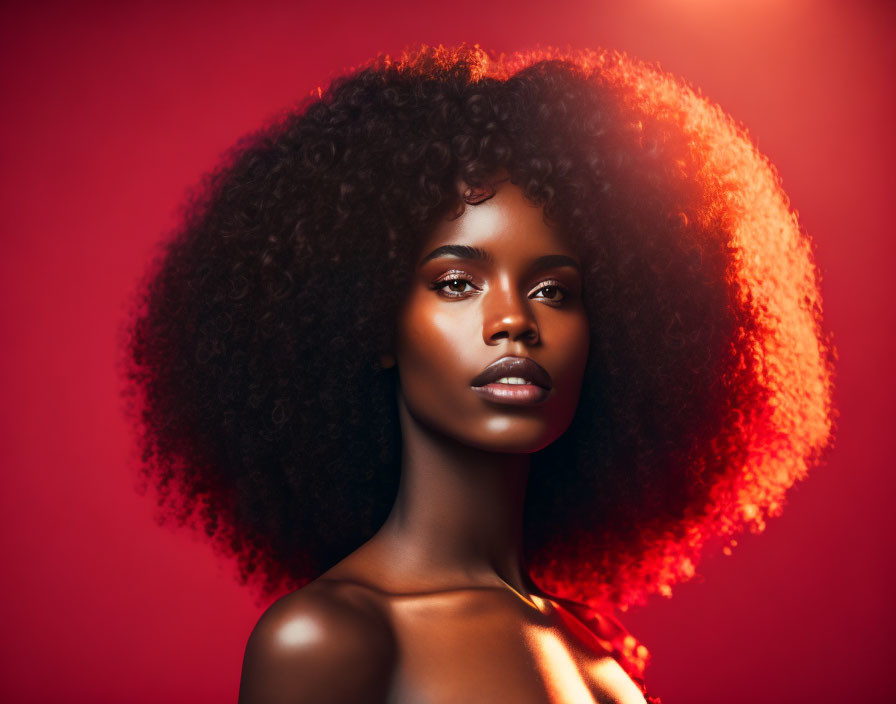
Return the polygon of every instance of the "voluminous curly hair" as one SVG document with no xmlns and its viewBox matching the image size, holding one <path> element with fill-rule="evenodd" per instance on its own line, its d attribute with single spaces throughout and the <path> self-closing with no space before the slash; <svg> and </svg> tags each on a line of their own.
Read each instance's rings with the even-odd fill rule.
<svg viewBox="0 0 896 704">
<path fill-rule="evenodd" d="M 363 543 L 384 521 L 396 496 L 401 440 L 395 398 L 396 372 L 380 368 L 421 240 L 439 220 L 462 208 L 457 183 L 483 187 L 495 173 L 506 174 L 576 246 L 584 264 L 584 299 L 593 338 L 581 398 L 572 426 L 556 443 L 534 455 L 525 508 L 525 553 L 531 575 L 544 589 L 591 604 L 627 606 L 690 576 L 707 540 L 761 527 L 781 509 L 785 492 L 819 457 L 831 435 L 832 348 L 822 328 L 819 283 L 809 239 L 800 229 L 773 168 L 729 117 L 679 80 L 615 52 L 533 53 L 494 60 L 477 48 L 423 49 L 396 59 L 382 57 L 342 78 L 236 146 L 189 203 L 180 228 L 146 277 L 129 329 L 128 378 L 140 434 L 143 477 L 157 488 L 164 514 L 202 527 L 220 548 L 237 556 L 242 580 L 257 582 L 266 593 L 305 584 Z"/>
</svg>

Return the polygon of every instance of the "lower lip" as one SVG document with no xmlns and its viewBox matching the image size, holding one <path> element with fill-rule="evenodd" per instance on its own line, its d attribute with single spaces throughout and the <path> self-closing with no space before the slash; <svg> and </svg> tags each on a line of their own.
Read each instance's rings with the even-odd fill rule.
<svg viewBox="0 0 896 704">
<path fill-rule="evenodd" d="M 474 391 L 488 400 L 493 402 L 511 405 L 532 405 L 545 401 L 549 395 L 550 390 L 531 384 L 513 384 L 491 383 L 486 385 L 471 387 Z"/>
</svg>

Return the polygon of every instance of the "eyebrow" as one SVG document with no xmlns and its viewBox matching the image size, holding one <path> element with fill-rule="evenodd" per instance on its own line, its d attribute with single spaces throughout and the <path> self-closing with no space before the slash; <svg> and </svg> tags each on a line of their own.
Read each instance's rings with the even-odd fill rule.
<svg viewBox="0 0 896 704">
<path fill-rule="evenodd" d="M 444 257 L 453 257 L 477 261 L 493 262 L 493 258 L 489 252 L 480 248 L 466 245 L 445 245 L 437 248 L 431 252 L 420 262 L 420 266 L 432 260 Z M 531 271 L 551 268 L 570 267 L 580 272 L 580 266 L 574 259 L 566 255 L 554 254 L 539 257 L 532 263 Z"/>
<path fill-rule="evenodd" d="M 483 261 L 492 262 L 492 257 L 487 251 L 480 248 L 464 245 L 445 245 L 437 248 L 428 254 L 420 263 L 421 266 L 427 262 L 442 257 L 454 257 L 478 261 Z"/>
</svg>

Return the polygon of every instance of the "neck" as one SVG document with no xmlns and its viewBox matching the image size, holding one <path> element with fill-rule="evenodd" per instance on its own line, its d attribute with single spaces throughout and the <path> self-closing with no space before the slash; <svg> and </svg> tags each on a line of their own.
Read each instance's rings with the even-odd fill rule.
<svg viewBox="0 0 896 704">
<path fill-rule="evenodd" d="M 403 441 L 402 474 L 397 498 L 388 518 L 375 539 L 389 554 L 390 571 L 425 587 L 509 586 L 526 596 L 530 589 L 522 558 L 522 515 L 530 462 L 529 455 L 488 452 L 463 445 L 420 424 L 399 401 Z"/>
</svg>

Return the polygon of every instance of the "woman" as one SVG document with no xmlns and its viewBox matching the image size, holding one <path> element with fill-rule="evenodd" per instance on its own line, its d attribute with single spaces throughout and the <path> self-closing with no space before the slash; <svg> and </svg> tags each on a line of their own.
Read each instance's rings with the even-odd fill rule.
<svg viewBox="0 0 896 704">
<path fill-rule="evenodd" d="M 639 601 L 691 575 L 705 541 L 762 523 L 780 510 L 784 492 L 816 459 L 830 437 L 831 353 L 821 331 L 820 301 L 809 241 L 800 231 L 773 170 L 724 114 L 669 76 L 611 53 L 524 56 L 493 62 L 480 50 L 425 49 L 396 61 L 381 57 L 241 144 L 208 180 L 145 286 L 145 300 L 133 326 L 131 378 L 140 403 L 145 469 L 179 519 L 193 519 L 239 560 L 242 577 L 273 593 L 301 586 L 263 614 L 246 647 L 241 702 L 327 701 L 642 701 L 646 650 L 603 612 Z"/>
</svg>

